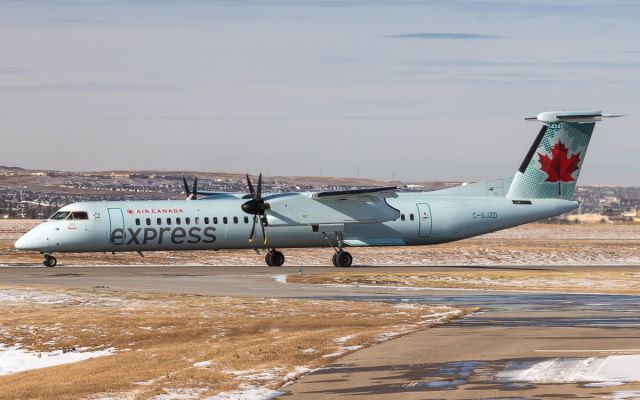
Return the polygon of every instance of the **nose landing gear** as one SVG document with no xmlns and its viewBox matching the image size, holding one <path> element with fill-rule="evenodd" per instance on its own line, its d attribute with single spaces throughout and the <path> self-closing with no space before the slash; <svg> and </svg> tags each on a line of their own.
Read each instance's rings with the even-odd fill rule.
<svg viewBox="0 0 640 400">
<path fill-rule="evenodd" d="M 57 265 L 57 261 L 55 257 L 54 257 L 49 254 L 44 254 L 44 259 L 43 264 L 47 267 L 54 267 Z"/>
</svg>

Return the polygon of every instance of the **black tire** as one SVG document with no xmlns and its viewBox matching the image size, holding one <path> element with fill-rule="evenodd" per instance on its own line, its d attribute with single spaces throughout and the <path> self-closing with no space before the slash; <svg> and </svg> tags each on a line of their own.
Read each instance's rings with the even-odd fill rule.
<svg viewBox="0 0 640 400">
<path fill-rule="evenodd" d="M 272 259 L 272 254 L 271 252 L 267 252 L 265 255 L 265 263 L 269 266 L 273 266 Z"/>
<path fill-rule="evenodd" d="M 340 252 L 336 254 L 336 262 L 339 267 L 343 268 L 347 268 L 351 266 L 352 264 L 353 259 L 350 253 L 349 253 L 345 251 L 340 251 Z"/>
<path fill-rule="evenodd" d="M 278 267 L 283 265 L 285 260 L 285 257 L 283 253 L 279 251 L 274 251 L 270 253 L 271 255 L 271 262 L 270 266 L 274 266 Z"/>
<path fill-rule="evenodd" d="M 43 262 L 43 264 L 47 267 L 54 267 L 57 265 L 57 261 L 55 257 L 49 256 L 47 256 Z"/>
<path fill-rule="evenodd" d="M 335 267 L 339 267 L 337 260 L 337 253 L 334 253 L 332 257 L 332 262 L 334 266 Z"/>
</svg>

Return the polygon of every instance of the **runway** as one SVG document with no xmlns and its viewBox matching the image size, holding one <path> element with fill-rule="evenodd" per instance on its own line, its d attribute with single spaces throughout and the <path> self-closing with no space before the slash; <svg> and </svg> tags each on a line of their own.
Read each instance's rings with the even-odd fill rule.
<svg viewBox="0 0 640 400">
<path fill-rule="evenodd" d="M 635 391 L 640 395 L 640 383 L 628 383 L 613 387 L 592 387 L 578 383 L 517 384 L 498 380 L 495 376 L 513 363 L 562 358 L 605 357 L 611 355 L 640 354 L 640 296 L 546 293 L 530 293 L 480 290 L 421 289 L 401 290 L 397 288 L 314 285 L 285 283 L 285 274 L 298 274 L 298 268 L 234 267 L 124 267 L 0 268 L 2 284 L 110 290 L 162 292 L 210 295 L 315 299 L 331 299 L 460 305 L 480 307 L 482 311 L 448 325 L 432 328 L 355 352 L 287 387 L 283 399 L 333 399 L 351 397 L 366 399 L 495 398 L 548 398 L 571 397 L 604 398 L 618 391 Z M 377 272 L 390 269 L 396 272 L 403 270 L 416 271 L 419 267 L 371 268 Z M 327 268 L 305 268 L 304 273 L 327 272 Z M 367 268 L 358 268 L 359 273 Z"/>
</svg>

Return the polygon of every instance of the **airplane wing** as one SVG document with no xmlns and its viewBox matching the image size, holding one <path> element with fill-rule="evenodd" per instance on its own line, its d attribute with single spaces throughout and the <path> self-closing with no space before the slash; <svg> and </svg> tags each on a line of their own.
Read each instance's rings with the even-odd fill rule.
<svg viewBox="0 0 640 400">
<path fill-rule="evenodd" d="M 382 187 L 359 189 L 317 192 L 312 194 L 311 198 L 321 201 L 348 200 L 354 200 L 367 201 L 373 198 L 382 198 L 397 197 L 397 192 L 400 187 L 394 186 Z"/>
<path fill-rule="evenodd" d="M 223 198 L 234 198 L 239 199 L 246 195 L 243 193 L 221 192 L 214 192 L 202 191 L 198 190 L 196 195 L 201 196 L 198 200 L 207 200 Z"/>
<path fill-rule="evenodd" d="M 398 186 L 382 187 L 332 191 L 324 191 L 307 194 L 291 194 L 278 198 L 269 201 L 271 207 L 267 212 L 269 226 L 306 225 L 319 225 L 319 229 L 326 225 L 339 225 L 343 227 L 345 223 L 369 223 L 390 221 L 399 218 L 400 212 L 386 202 L 386 198 L 397 197 Z M 338 228 L 332 227 L 334 231 Z"/>
</svg>

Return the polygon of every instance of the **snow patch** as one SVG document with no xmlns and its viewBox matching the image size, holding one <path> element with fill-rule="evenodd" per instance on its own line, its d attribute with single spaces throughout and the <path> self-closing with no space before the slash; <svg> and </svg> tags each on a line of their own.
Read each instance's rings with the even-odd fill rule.
<svg viewBox="0 0 640 400">
<path fill-rule="evenodd" d="M 402 299 L 403 302 L 405 302 L 405 303 L 402 303 L 394 305 L 394 308 L 403 309 L 415 309 L 420 307 L 421 305 L 414 303 L 406 303 L 406 301 L 409 301 L 406 299 Z"/>
<path fill-rule="evenodd" d="M 18 346 L 14 346 L 8 347 L 0 344 L 0 375 L 7 375 L 24 371 L 72 363 L 98 357 L 107 356 L 112 354 L 116 351 L 113 347 L 104 350 L 79 352 L 75 351 L 65 353 L 61 350 L 46 352 L 33 352 L 23 349 Z"/>
<path fill-rule="evenodd" d="M 442 381 L 420 382 L 414 382 L 402 385 L 405 388 L 411 389 L 428 388 L 436 388 L 440 389 L 449 388 L 455 388 L 461 385 L 466 384 L 466 380 L 440 380 Z"/>
<path fill-rule="evenodd" d="M 348 335 L 346 336 L 341 337 L 334 339 L 335 344 L 336 343 L 344 343 L 348 341 L 357 337 L 357 335 Z"/>
<path fill-rule="evenodd" d="M 306 374 L 312 371 L 312 370 L 305 366 L 296 366 L 295 368 L 294 366 L 294 371 L 289 372 L 284 378 L 285 381 L 291 381 L 297 378 L 302 375 Z"/>
<path fill-rule="evenodd" d="M 506 370 L 495 375 L 500 381 L 513 382 L 548 383 L 579 383 L 584 382 L 588 383 L 605 382 L 633 382 L 640 381 L 640 355 L 615 355 L 606 357 L 576 358 L 556 358 L 539 361 L 516 361 L 507 363 Z"/>
<path fill-rule="evenodd" d="M 431 389 L 454 389 L 460 386 L 468 383 L 468 379 L 474 374 L 475 369 L 486 364 L 478 361 L 459 361 L 447 363 L 437 372 L 443 376 L 440 380 L 430 381 L 422 381 L 407 383 L 400 386 L 406 389 L 420 389 L 424 388 Z"/>
<path fill-rule="evenodd" d="M 386 341 L 392 339 L 397 336 L 401 334 L 402 333 L 396 332 L 388 332 L 380 334 L 376 337 L 376 341 L 381 342 Z"/>
<path fill-rule="evenodd" d="M 204 400 L 266 400 L 275 399 L 276 397 L 284 395 L 285 393 L 280 391 L 271 389 L 264 387 L 257 387 L 245 384 L 240 386 L 240 390 L 235 391 L 223 392 L 211 397 L 208 397 Z"/>
<path fill-rule="evenodd" d="M 211 366 L 213 362 L 211 361 L 213 360 L 207 360 L 205 361 L 197 362 L 193 364 L 193 367 L 198 368 L 203 368 Z"/>
<path fill-rule="evenodd" d="M 620 400 L 627 399 L 633 399 L 637 400 L 640 399 L 640 391 L 616 391 L 611 394 L 611 395 L 603 397 L 603 398 L 608 399 Z"/>
<path fill-rule="evenodd" d="M 622 382 L 596 382 L 592 383 L 588 383 L 581 386 L 592 388 L 598 388 L 614 386 L 619 386 L 625 384 Z"/>
<path fill-rule="evenodd" d="M 41 305 L 58 305 L 63 304 L 69 306 L 104 307 L 135 307 L 138 302 L 119 298 L 103 295 L 86 295 L 51 292 L 34 289 L 0 289 L 0 302 L 9 303 L 16 303 L 23 305 L 26 303 Z"/>
<path fill-rule="evenodd" d="M 196 399 L 200 397 L 201 393 L 206 391 L 208 389 L 170 389 L 164 388 L 164 393 L 158 395 L 153 398 L 155 400 L 183 400 Z"/>
</svg>

